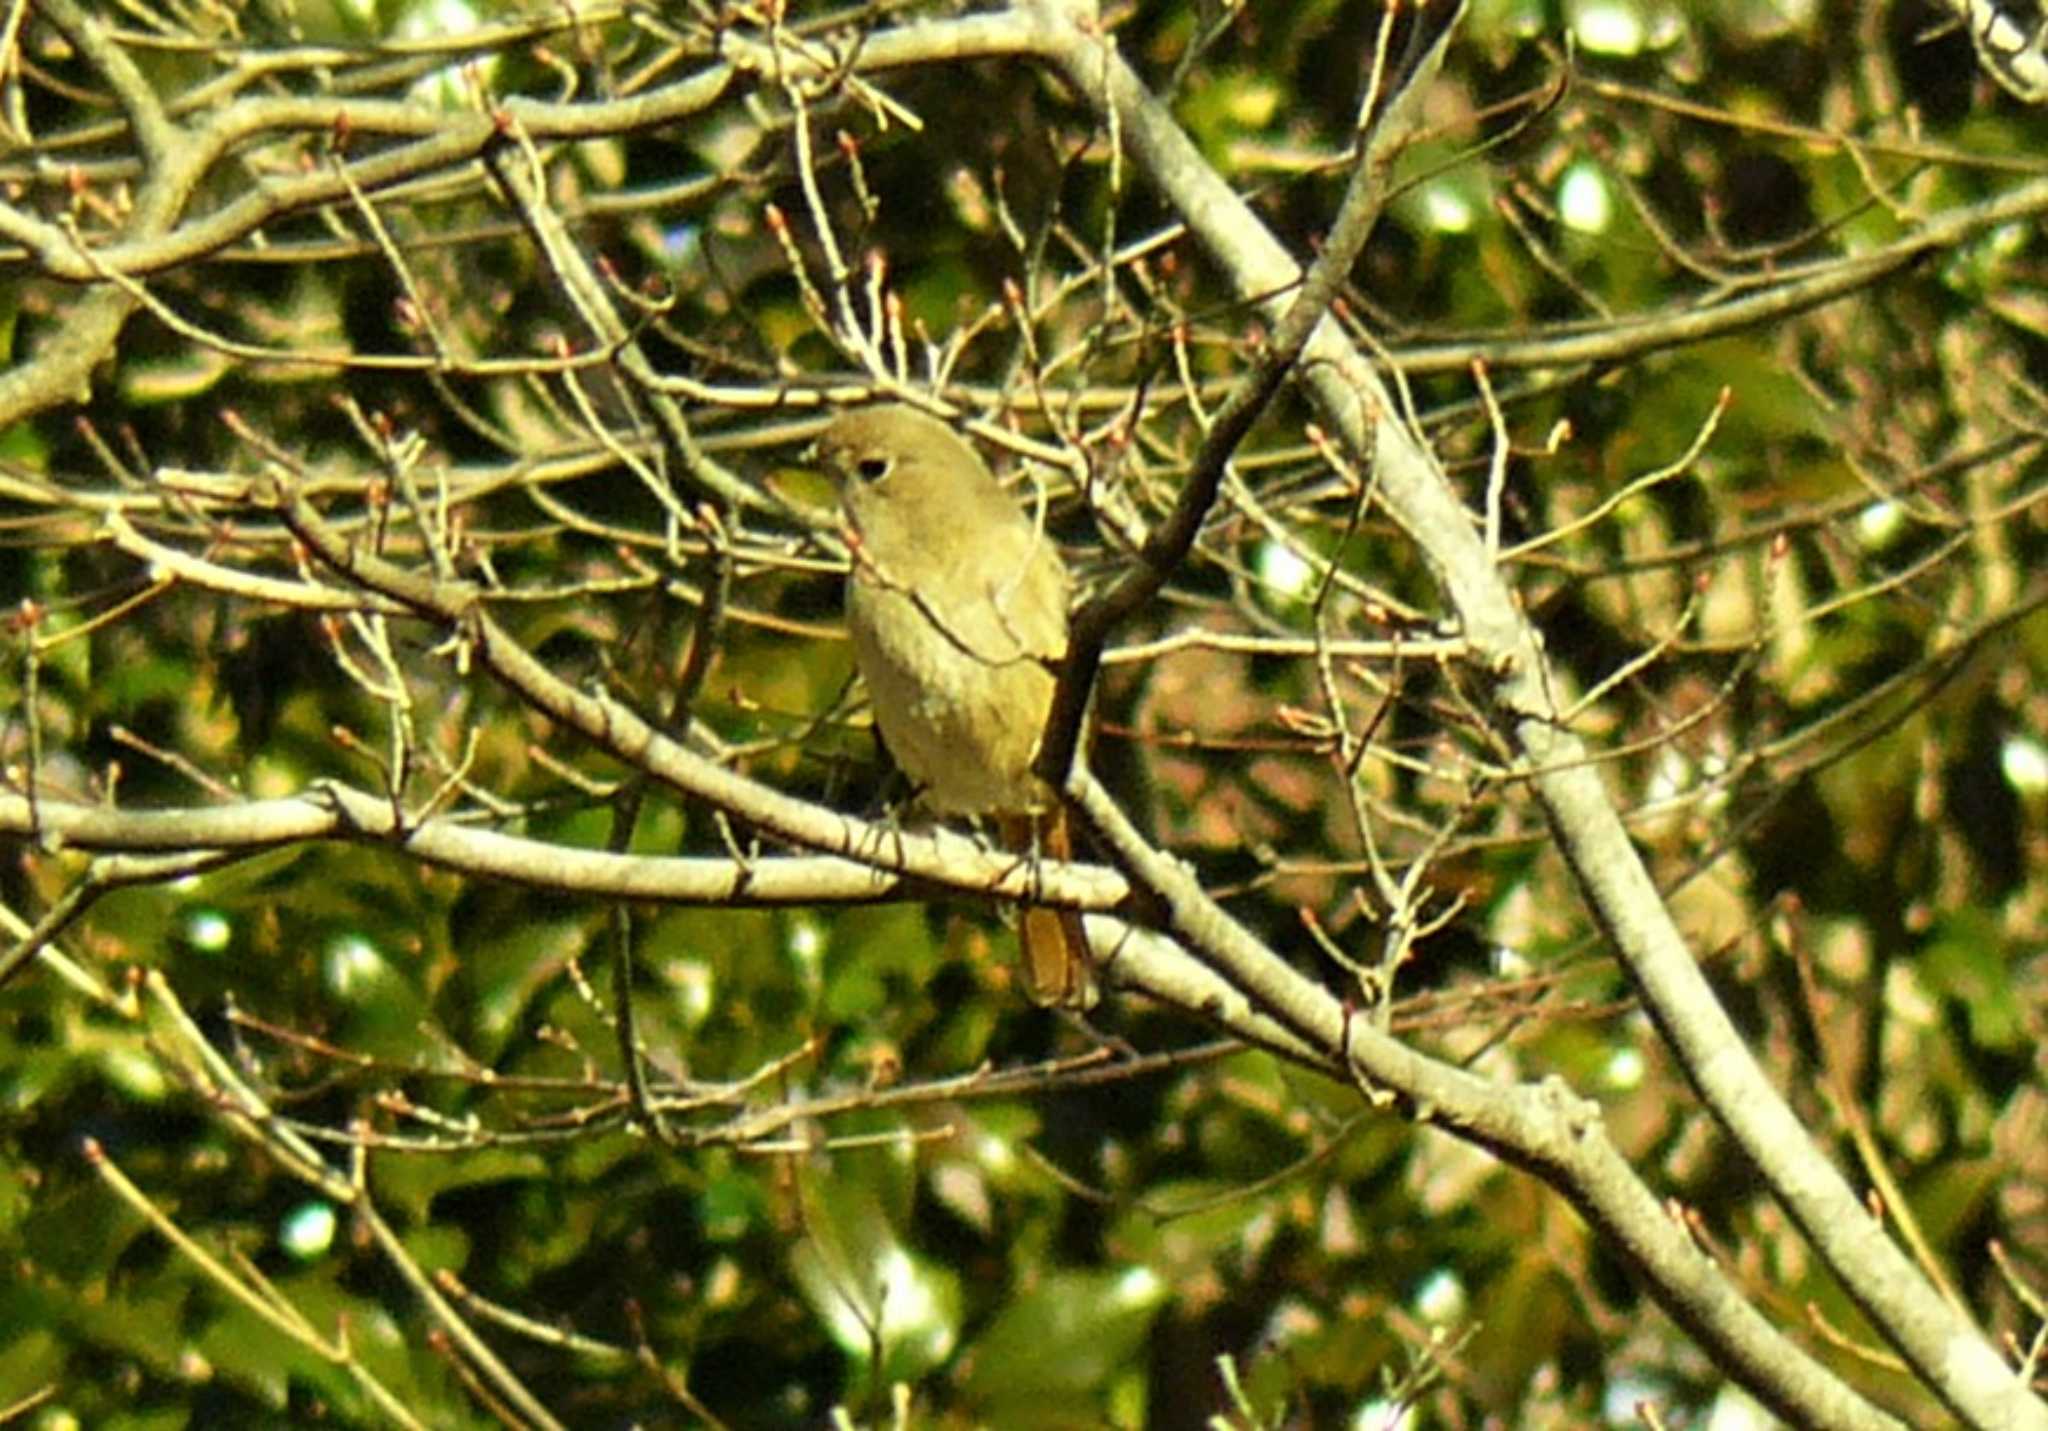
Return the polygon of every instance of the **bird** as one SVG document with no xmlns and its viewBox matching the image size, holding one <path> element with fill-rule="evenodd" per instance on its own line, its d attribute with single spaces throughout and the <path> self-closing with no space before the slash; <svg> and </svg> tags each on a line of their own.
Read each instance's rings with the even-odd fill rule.
<svg viewBox="0 0 2048 1431">
<path fill-rule="evenodd" d="M 1025 856 L 1071 859 L 1072 842 L 1064 808 L 1033 767 L 1068 643 L 1067 572 L 1051 536 L 1007 494 L 977 452 L 945 423 L 905 403 L 851 409 L 831 421 L 812 450 L 837 487 L 851 561 L 846 590 L 847 624 L 857 667 L 868 690 L 883 745 L 935 814 L 990 817 L 1001 845 Z M 1079 912 L 1026 904 L 1020 918 L 1023 988 L 1038 1005 L 1086 1009 L 1099 997 Z"/>
</svg>

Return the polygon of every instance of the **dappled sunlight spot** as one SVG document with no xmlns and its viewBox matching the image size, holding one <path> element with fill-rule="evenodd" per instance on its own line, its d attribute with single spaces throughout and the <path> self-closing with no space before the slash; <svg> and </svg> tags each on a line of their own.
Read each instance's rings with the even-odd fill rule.
<svg viewBox="0 0 2048 1431">
<path fill-rule="evenodd" d="M 785 947 L 799 963 L 813 963 L 822 957 L 825 946 L 825 934 L 820 925 L 812 919 L 795 917 L 788 921 L 788 930 Z"/>
<path fill-rule="evenodd" d="M 1440 1268 L 1425 1276 L 1417 1288 L 1411 1302 L 1414 1313 L 1425 1321 L 1438 1326 L 1463 1319 L 1468 1308 L 1469 1298 L 1463 1280 L 1450 1268 Z"/>
<path fill-rule="evenodd" d="M 791 915 L 784 920 L 785 934 L 783 948 L 794 968 L 807 987 L 814 991 L 822 987 L 827 943 L 824 931 L 818 923 L 802 915 Z"/>
<path fill-rule="evenodd" d="M 1695 778 L 1692 763 L 1678 748 L 1667 746 L 1657 753 L 1653 770 L 1645 785 L 1645 796 L 1650 803 L 1655 804 L 1671 800 L 1692 787 Z"/>
<path fill-rule="evenodd" d="M 1351 1431 L 1411 1431 L 1418 1424 L 1414 1408 L 1405 1402 L 1375 1397 L 1361 1404 L 1352 1415 L 1348 1424 Z"/>
<path fill-rule="evenodd" d="M 665 255 L 676 263 L 678 267 L 685 267 L 702 261 L 701 255 L 703 231 L 700 225 L 692 223 L 684 223 L 671 226 L 662 232 L 662 248 Z"/>
<path fill-rule="evenodd" d="M 932 1195 L 947 1209 L 984 1235 L 991 1233 L 996 1225 L 995 1208 L 987 1179 L 979 1169 L 963 1161 L 949 1160 L 934 1168 L 928 1177 Z"/>
<path fill-rule="evenodd" d="M 2036 796 L 2048 789 L 2048 747 L 2030 736 L 2017 735 L 2009 737 L 2001 744 L 2000 753 L 2001 770 L 2008 784 L 2022 796 Z"/>
<path fill-rule="evenodd" d="M 303 1202 L 280 1218 L 277 1243 L 286 1254 L 299 1261 L 307 1261 L 321 1256 L 330 1250 L 338 1227 L 338 1219 L 333 1205 L 325 1200 Z"/>
<path fill-rule="evenodd" d="M 1856 526 L 1859 539 L 1868 549 L 1880 549 L 1888 545 L 1904 531 L 1906 524 L 1905 515 L 1898 505 L 1889 501 L 1878 501 L 1868 505 L 1858 515 Z"/>
<path fill-rule="evenodd" d="M 1138 1266 L 1130 1269 L 1117 1278 L 1112 1289 L 1113 1298 L 1128 1307 L 1139 1308 L 1153 1305 L 1162 1300 L 1166 1293 L 1165 1283 L 1148 1267 Z"/>
<path fill-rule="evenodd" d="M 1573 8 L 1570 18 L 1571 29 L 1581 48 L 1590 53 L 1618 56 L 1631 56 L 1641 53 L 1650 43 L 1649 29 L 1639 6 L 1616 0 L 1586 0 Z"/>
<path fill-rule="evenodd" d="M 1476 226 L 1477 216 L 1474 206 L 1458 186 L 1448 182 L 1438 182 L 1426 186 L 1419 198 L 1428 225 L 1438 233 L 1468 233 Z"/>
<path fill-rule="evenodd" d="M 1613 201 L 1607 177 L 1598 166 L 1590 163 L 1576 163 L 1569 168 L 1558 190 L 1557 206 L 1560 217 L 1567 226 L 1581 233 L 1603 233 L 1611 225 L 1613 214 Z"/>
<path fill-rule="evenodd" d="M 330 940 L 325 951 L 324 971 L 329 990 L 341 998 L 361 997 L 392 975 L 392 969 L 373 943 L 362 935 L 344 934 Z"/>
<path fill-rule="evenodd" d="M 185 942 L 194 949 L 208 953 L 220 953 L 227 949 L 233 937 L 233 924 L 223 912 L 209 908 L 190 910 L 186 915 L 183 933 Z"/>
<path fill-rule="evenodd" d="M 705 960 L 690 958 L 678 958 L 666 961 L 660 967 L 661 976 L 674 994 L 674 1007 L 679 1017 L 690 1027 L 702 1023 L 714 1006 L 717 981 L 715 972 Z"/>
<path fill-rule="evenodd" d="M 1631 1046 L 1615 1050 L 1609 1057 L 1603 1070 L 1603 1079 L 1608 1088 L 1617 1091 L 1630 1091 L 1642 1086 L 1647 1070 L 1641 1051 Z"/>
<path fill-rule="evenodd" d="M 820 1279 L 812 1302 L 830 1337 L 850 1356 L 864 1359 L 875 1351 L 876 1327 L 870 1319 L 878 1322 L 884 1357 L 903 1357 L 920 1366 L 936 1365 L 952 1352 L 957 1336 L 944 1294 L 927 1271 L 901 1247 L 891 1246 L 876 1252 L 865 1295 L 841 1295 Z M 826 1276 L 818 1264 L 807 1262 L 815 1278 Z"/>
<path fill-rule="evenodd" d="M 1316 570 L 1289 544 L 1277 541 L 1268 541 L 1261 544 L 1258 554 L 1257 567 L 1261 582 L 1269 592 L 1296 602 L 1312 593 L 1316 584 Z"/>
<path fill-rule="evenodd" d="M 1661 1408 L 1671 1401 L 1671 1391 L 1662 1381 L 1636 1373 L 1622 1375 L 1609 1382 L 1603 1394 L 1602 1417 L 1609 1424 L 1619 1426 L 1637 1426 L 1645 1423 L 1637 1408 Z"/>
<path fill-rule="evenodd" d="M 944 1358 L 954 1347 L 956 1335 L 941 1294 L 923 1268 L 899 1247 L 886 1252 L 877 1269 L 880 1281 L 887 1290 L 885 1305 L 885 1324 L 895 1342 L 921 1344 L 922 1355 L 934 1363 Z"/>
<path fill-rule="evenodd" d="M 1893 963 L 1886 972 L 1884 990 L 1884 1004 L 1887 1012 L 1902 1023 L 1924 1029 L 1936 1026 L 1942 1018 L 1942 1010 L 1937 1000 L 1932 997 L 1914 968 L 1904 963 Z"/>
<path fill-rule="evenodd" d="M 172 1085 L 161 1064 L 138 1050 L 116 1047 L 108 1049 L 99 1061 L 99 1069 L 106 1078 L 128 1095 L 146 1103 L 157 1103 L 170 1093 Z M 29 1092 L 29 1085 L 21 1085 L 21 1092 Z"/>
</svg>

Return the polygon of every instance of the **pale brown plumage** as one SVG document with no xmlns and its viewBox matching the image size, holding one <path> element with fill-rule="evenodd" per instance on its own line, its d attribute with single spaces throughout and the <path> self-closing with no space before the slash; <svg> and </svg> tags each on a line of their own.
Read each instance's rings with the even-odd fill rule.
<svg viewBox="0 0 2048 1431">
<path fill-rule="evenodd" d="M 853 551 L 846 610 L 856 661 L 870 692 L 877 724 L 891 754 L 937 812 L 993 816 L 1006 847 L 1065 859 L 1071 852 L 1062 810 L 1031 769 L 1067 643 L 1066 572 L 1049 537 L 1008 497 L 976 452 L 943 423 L 908 406 L 890 405 L 849 412 L 834 421 L 816 445 L 820 463 L 838 484 Z M 1086 1007 L 1095 995 L 1078 915 L 1027 906 L 1021 928 L 1027 991 L 1036 1002 Z"/>
</svg>

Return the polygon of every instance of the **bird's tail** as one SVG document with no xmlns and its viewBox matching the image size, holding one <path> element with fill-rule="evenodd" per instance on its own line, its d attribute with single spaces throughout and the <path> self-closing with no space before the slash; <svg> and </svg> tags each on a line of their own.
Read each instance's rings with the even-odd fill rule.
<svg viewBox="0 0 2048 1431">
<path fill-rule="evenodd" d="M 1020 918 L 1021 970 L 1026 993 L 1038 1005 L 1086 1010 L 1094 1005 L 1099 995 L 1081 914 L 1075 910 L 1026 905 Z M 1072 840 L 1065 809 L 1057 807 L 1044 813 L 998 816 L 998 835 L 1005 847 L 1023 854 L 1064 861 L 1072 857 Z"/>
</svg>

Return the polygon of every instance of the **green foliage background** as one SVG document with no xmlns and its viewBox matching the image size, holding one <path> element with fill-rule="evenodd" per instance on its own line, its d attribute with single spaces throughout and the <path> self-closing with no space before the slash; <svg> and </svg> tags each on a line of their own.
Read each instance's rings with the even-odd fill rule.
<svg viewBox="0 0 2048 1431">
<path fill-rule="evenodd" d="M 1194 1019 L 1134 1003 L 1097 1021 L 1137 1050 L 1186 1056 L 1119 1073 L 1074 1062 L 993 1090 L 976 1081 L 1100 1046 L 1017 995 L 1001 913 L 955 900 L 813 910 L 633 909 L 633 987 L 644 1054 L 684 1107 L 666 1147 L 625 1120 L 605 905 L 544 888 L 481 883 L 367 842 L 305 845 L 104 894 L 60 942 L 78 977 L 37 965 L 0 990 L 0 1403 L 46 1394 L 28 1424 L 158 1427 L 384 1420 L 362 1380 L 237 1302 L 96 1170 L 89 1143 L 234 1277 L 267 1286 L 429 1426 L 500 1425 L 369 1228 L 274 1157 L 201 1082 L 203 1043 L 370 1197 L 418 1269 L 459 1279 L 479 1333 L 565 1425 L 886 1423 L 900 1382 L 918 1425 L 1372 1424 L 1365 1409 L 1407 1400 L 1435 1424 L 1585 1424 L 1643 1395 L 1701 1417 L 1728 1386 L 1560 1202 L 1520 1175 L 1263 1054 L 1210 1046 Z M 1868 253 L 2041 177 L 2048 118 L 1996 92 L 1934 10 L 1911 4 L 1573 5 L 1474 0 L 1391 209 L 1356 273 L 1349 313 L 1406 363 L 1433 437 L 1477 507 L 1491 439 L 1463 353 L 1485 354 L 1509 398 L 1508 541 L 1561 531 L 1517 572 L 1564 680 L 1583 692 L 1663 646 L 1587 710 L 1617 793 L 1729 1004 L 1838 1160 L 1874 1149 L 1938 1262 L 1987 1325 L 2027 1333 L 1992 1246 L 2036 1289 L 2048 1283 L 2042 844 L 2048 734 L 2038 489 L 2048 282 L 2038 215 L 1984 227 L 1827 305 L 1733 332 L 1568 362 L 1518 345 L 1713 310 L 1790 268 Z M 5 431 L 6 774 L 133 810 L 290 795 L 328 778 L 380 790 L 389 716 L 335 657 L 359 649 L 312 617 L 166 582 L 45 491 L 148 490 L 153 470 L 260 472 L 274 444 L 314 483 L 360 476 L 381 431 L 415 434 L 450 467 L 560 452 L 581 432 L 546 384 L 236 358 L 142 314 L 87 397 Z M 1869 1336 L 1668 1066 L 1525 801 L 1503 791 L 1437 860 L 1430 885 L 1469 902 L 1402 975 L 1395 1027 L 1502 1080 L 1560 1074 L 1602 1102 L 1616 1138 L 1777 1318 Z M 977 61 L 877 78 L 922 130 L 841 104 L 816 127 L 856 134 L 871 213 L 834 168 L 829 207 L 934 340 L 979 319 L 1027 265 L 1073 277 L 1106 232 L 1132 242 L 1171 220 L 1058 83 L 1022 64 Z M 1374 938 L 1329 754 L 1278 719 L 1318 700 L 1312 666 L 1195 656 L 1111 673 L 1099 762 L 1133 812 L 1297 964 L 1343 979 L 1303 931 L 1303 911 L 1354 949 Z M 643 334 L 663 371 L 752 388 L 842 374 L 763 213 L 805 214 L 785 131 L 735 99 L 686 122 L 590 139 L 550 173 L 550 198 L 625 290 L 674 300 Z M 495 613 L 554 669 L 649 706 L 674 674 L 691 618 L 654 504 L 616 464 L 472 497 L 461 520 L 514 602 Z M 1333 211 L 1370 4 L 1330 2 L 1237 11 L 1175 96 L 1181 122 L 1298 254 Z M 755 778 L 862 813 L 888 795 L 832 626 L 839 577 L 817 562 L 747 569 L 698 715 Z M 151 282 L 166 304 L 217 334 L 303 352 L 417 353 L 422 332 L 386 259 L 304 213 Z M 499 801 L 508 833 L 602 849 L 623 770 L 433 650 L 444 633 L 394 625 L 421 748 Z M 477 189 L 392 210 L 447 352 L 532 356 L 577 331 L 535 246 Z M 1168 383 L 1166 321 L 1181 323 L 1190 380 L 1229 378 L 1255 334 L 1184 239 L 1149 257 L 1150 338 L 1081 301 L 1046 308 L 1036 342 L 1082 353 L 1087 384 Z M 30 23 L 36 141 L 0 155 L 9 204 L 85 215 L 123 184 L 90 67 Z M 532 15 L 478 73 L 498 97 L 633 75 L 681 6 L 572 28 Z M 176 96 L 234 53 L 435 33 L 424 6 L 222 13 L 212 54 L 142 51 L 151 84 Z M 1426 826 L 1457 802 L 1426 766 L 1458 738 L 1455 679 L 1417 668 L 1379 738 L 1416 762 L 1370 791 Z M 1250 609 L 1269 635 L 1312 630 L 1304 605 L 1254 583 L 1259 533 L 1237 531 L 1128 640 Z M 1329 509 L 1302 520 L 1303 540 L 1423 614 L 1442 605 L 1400 532 Z M 777 415 L 695 404 L 706 443 L 765 485 L 813 497 Z M 0 297 L 17 360 L 61 328 L 76 296 L 15 252 Z M 31 924 L 87 871 L 86 855 L 20 839 L 0 877 L 6 905 Z M 1117 43 L 1161 84 L 1215 7 L 1170 3 L 1118 15 Z M 630 837 L 636 852 L 721 854 L 741 833 L 654 789 Z M 1012 314 L 961 353 L 959 383 L 1015 393 L 1026 364 Z M 1280 478 L 1322 471 L 1285 397 L 1246 457 Z M 1731 404 L 1690 468 L 1608 511 L 1600 503 L 1688 451 L 1725 389 Z M 727 1120 L 810 1098 L 854 1104 L 739 1138 Z M 289 576 L 284 544 L 221 529 L 223 552 Z M 1830 1350 L 1872 1395 L 1915 1408 L 1903 1379 Z M 1580 228 L 1560 206 L 1576 176 L 1605 195 L 1607 221 Z M 1084 517 L 1056 513 L 1084 571 L 1108 564 Z M 1596 8 L 1635 16 L 1642 44 L 1602 49 Z M 1661 814 L 1660 799 L 1706 774 L 1718 798 Z M 223 165 L 202 208 L 253 181 Z M 447 59 L 385 59 L 424 78 Z"/>
</svg>

